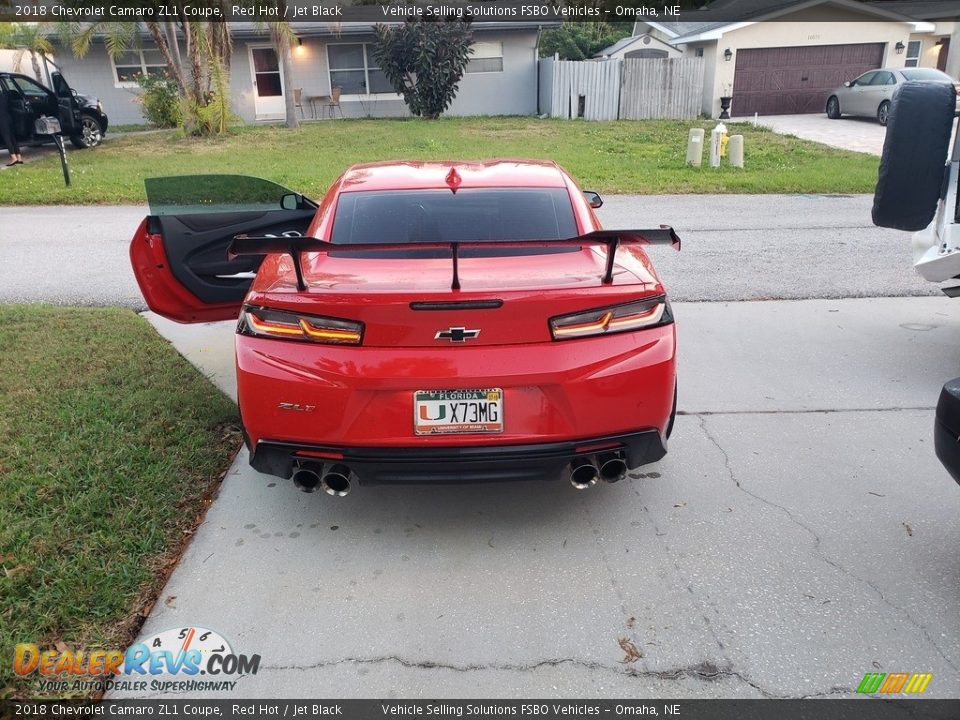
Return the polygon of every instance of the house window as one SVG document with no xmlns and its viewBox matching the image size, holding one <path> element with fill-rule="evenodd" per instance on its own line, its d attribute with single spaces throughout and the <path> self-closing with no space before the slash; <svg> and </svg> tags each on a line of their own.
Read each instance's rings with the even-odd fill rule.
<svg viewBox="0 0 960 720">
<path fill-rule="evenodd" d="M 137 77 L 141 75 L 165 75 L 168 68 L 162 52 L 157 49 L 148 49 L 138 50 L 127 50 L 113 60 L 115 79 L 115 85 L 119 87 L 136 85 Z"/>
<path fill-rule="evenodd" d="M 283 89 L 279 62 L 275 51 L 271 48 L 253 48 L 252 53 L 254 68 L 254 78 L 258 97 L 283 97 Z"/>
<path fill-rule="evenodd" d="M 330 80 L 331 88 L 340 86 L 342 95 L 395 94 L 395 90 L 373 58 L 371 45 L 363 43 L 352 44 L 331 44 L 327 46 Z"/>
<path fill-rule="evenodd" d="M 703 57 L 704 55 L 704 48 L 700 47 L 699 47 L 695 49 L 695 57 Z"/>
<path fill-rule="evenodd" d="M 922 42 L 916 39 L 915 41 L 908 41 L 907 54 L 905 64 L 906 67 L 915 67 L 919 65 L 919 60 Z"/>
<path fill-rule="evenodd" d="M 503 72 L 503 48 L 501 42 L 477 42 L 472 45 L 473 52 L 470 57 L 466 70 L 467 73 Z"/>
</svg>

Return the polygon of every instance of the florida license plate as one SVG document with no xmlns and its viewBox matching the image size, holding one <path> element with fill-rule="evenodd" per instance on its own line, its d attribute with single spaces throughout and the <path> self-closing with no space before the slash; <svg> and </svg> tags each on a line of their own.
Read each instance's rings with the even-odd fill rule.
<svg viewBox="0 0 960 720">
<path fill-rule="evenodd" d="M 416 435 L 458 434 L 473 433 L 503 433 L 503 392 L 501 388 L 470 390 L 436 390 L 416 391 L 414 395 L 414 427 Z"/>
</svg>

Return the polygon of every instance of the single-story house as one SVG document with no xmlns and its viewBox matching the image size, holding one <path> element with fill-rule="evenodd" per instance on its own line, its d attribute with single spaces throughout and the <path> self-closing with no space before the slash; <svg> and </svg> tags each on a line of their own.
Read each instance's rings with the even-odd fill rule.
<svg viewBox="0 0 960 720">
<path fill-rule="evenodd" d="M 906 51 L 906 66 L 935 67 L 946 72 L 954 78 L 960 78 L 960 0 L 919 0 L 899 1 L 895 0 L 881 3 L 870 3 L 897 13 L 934 24 L 934 31 L 912 34 Z M 953 49 L 951 53 L 951 39 Z"/>
<path fill-rule="evenodd" d="M 299 90 L 304 118 L 327 117 L 333 87 L 341 87 L 340 106 L 333 111 L 337 117 L 385 117 L 409 115 L 401 96 L 394 92 L 371 55 L 375 36 L 371 23 L 338 23 L 298 23 L 293 26 L 297 37 L 292 54 L 292 87 L 285 86 L 277 58 L 266 31 L 257 28 L 254 23 L 231 23 L 233 46 L 230 75 L 234 112 L 246 122 L 275 121 L 285 118 L 285 95 Z M 558 22 L 475 22 L 472 27 L 473 51 L 457 95 L 446 114 L 463 116 L 486 115 L 533 115 L 537 113 L 538 44 L 541 30 Z M 113 59 L 101 39 L 94 42 L 86 56 L 77 59 L 66 48 L 58 51 L 58 62 L 71 85 L 83 93 L 99 97 L 114 124 L 142 123 L 144 119 L 135 100 L 139 90 L 134 77 L 138 74 L 165 72 L 167 67 L 162 54 L 153 44 L 148 32 L 141 35 L 141 46 Z"/>
<path fill-rule="evenodd" d="M 679 57 L 683 57 L 683 51 L 656 37 L 650 33 L 645 33 L 624 38 L 596 53 L 593 57 L 601 59 L 657 59 Z"/>
<path fill-rule="evenodd" d="M 907 12 L 916 6 L 935 3 L 891 2 L 860 2 L 856 0 L 794 0 L 774 3 L 769 0 L 716 0 L 704 9 L 683 14 L 681 22 L 635 22 L 634 36 L 649 35 L 681 51 L 684 57 L 704 57 L 705 63 L 702 112 L 712 117 L 719 116 L 721 96 L 732 96 L 731 115 L 740 116 L 823 112 L 829 91 L 868 70 L 880 67 L 950 67 L 944 48 L 957 25 L 951 18 L 920 19 Z"/>
</svg>

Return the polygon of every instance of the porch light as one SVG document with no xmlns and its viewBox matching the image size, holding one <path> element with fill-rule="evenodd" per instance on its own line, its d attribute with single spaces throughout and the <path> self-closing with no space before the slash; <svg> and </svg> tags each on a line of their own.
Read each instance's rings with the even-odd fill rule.
<svg viewBox="0 0 960 720">
<path fill-rule="evenodd" d="M 897 54 L 903 54 L 906 48 L 905 44 L 901 41 L 898 41 L 895 46 L 895 50 Z"/>
<path fill-rule="evenodd" d="M 733 54 L 730 48 L 725 49 L 725 50 L 723 54 L 725 61 L 729 61 L 733 58 Z"/>
</svg>

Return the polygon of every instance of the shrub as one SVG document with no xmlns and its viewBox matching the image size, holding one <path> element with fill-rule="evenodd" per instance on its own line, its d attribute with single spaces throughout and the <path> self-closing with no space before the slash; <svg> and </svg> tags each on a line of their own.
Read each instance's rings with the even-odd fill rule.
<svg viewBox="0 0 960 720">
<path fill-rule="evenodd" d="M 147 120 L 158 127 L 179 127 L 182 121 L 181 100 L 178 86 L 175 80 L 166 76 L 152 75 L 140 75 L 137 80 L 142 92 L 137 99 L 138 103 L 142 106 L 144 115 Z"/>
<path fill-rule="evenodd" d="M 471 39 L 468 21 L 445 21 L 433 22 L 409 19 L 402 25 L 394 28 L 381 24 L 375 26 L 377 38 L 373 52 L 374 58 L 395 90 L 403 96 L 405 102 L 413 115 L 434 119 L 447 109 L 455 96 L 469 59 Z"/>
</svg>

